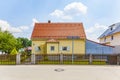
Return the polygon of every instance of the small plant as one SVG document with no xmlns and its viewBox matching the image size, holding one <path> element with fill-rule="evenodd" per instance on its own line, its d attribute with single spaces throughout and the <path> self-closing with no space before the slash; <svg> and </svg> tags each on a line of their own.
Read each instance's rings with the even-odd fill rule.
<svg viewBox="0 0 120 80">
<path fill-rule="evenodd" d="M 13 55 L 19 54 L 18 53 L 16 49 L 15 47 L 11 52 L 10 54 Z"/>
</svg>

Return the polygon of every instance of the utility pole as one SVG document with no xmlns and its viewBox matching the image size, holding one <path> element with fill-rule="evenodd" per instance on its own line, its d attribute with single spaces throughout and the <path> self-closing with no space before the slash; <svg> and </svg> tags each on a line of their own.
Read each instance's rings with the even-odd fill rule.
<svg viewBox="0 0 120 80">
<path fill-rule="evenodd" d="M 68 36 L 67 38 L 72 40 L 72 65 L 74 62 L 74 40 L 76 39 L 80 39 L 80 37 L 78 36 Z"/>
<path fill-rule="evenodd" d="M 72 65 L 74 61 L 74 38 L 72 36 Z"/>
</svg>

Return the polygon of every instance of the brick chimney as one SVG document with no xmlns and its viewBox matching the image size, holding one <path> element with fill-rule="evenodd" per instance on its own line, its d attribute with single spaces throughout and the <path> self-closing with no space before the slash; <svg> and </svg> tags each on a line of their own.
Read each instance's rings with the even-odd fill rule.
<svg viewBox="0 0 120 80">
<path fill-rule="evenodd" d="M 48 23 L 51 23 L 50 19 L 49 21 L 48 19 Z"/>
</svg>

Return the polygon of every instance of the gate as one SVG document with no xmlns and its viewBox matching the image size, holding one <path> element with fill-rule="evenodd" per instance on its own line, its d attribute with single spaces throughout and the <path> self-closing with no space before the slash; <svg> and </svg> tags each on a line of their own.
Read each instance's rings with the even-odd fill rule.
<svg viewBox="0 0 120 80">
<path fill-rule="evenodd" d="M 31 64 L 31 55 L 29 55 L 23 54 L 25 55 L 20 55 L 20 63 L 23 64 L 27 64 L 25 65 L 30 64 Z"/>
<path fill-rule="evenodd" d="M 35 57 L 35 61 L 36 63 L 34 64 L 60 64 L 60 54 L 36 54 Z"/>
<path fill-rule="evenodd" d="M 108 63 L 111 65 L 113 65 L 117 64 L 117 55 L 109 55 L 108 59 Z"/>
</svg>

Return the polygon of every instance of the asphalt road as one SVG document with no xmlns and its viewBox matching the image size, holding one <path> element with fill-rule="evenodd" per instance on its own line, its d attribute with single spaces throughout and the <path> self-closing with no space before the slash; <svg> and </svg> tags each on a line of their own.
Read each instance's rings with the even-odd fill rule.
<svg viewBox="0 0 120 80">
<path fill-rule="evenodd" d="M 1 64 L 0 69 L 0 80 L 120 80 L 120 66 L 102 66 L 88 65 L 84 66 L 86 65 L 23 65 L 7 66 L 2 66 Z"/>
</svg>

